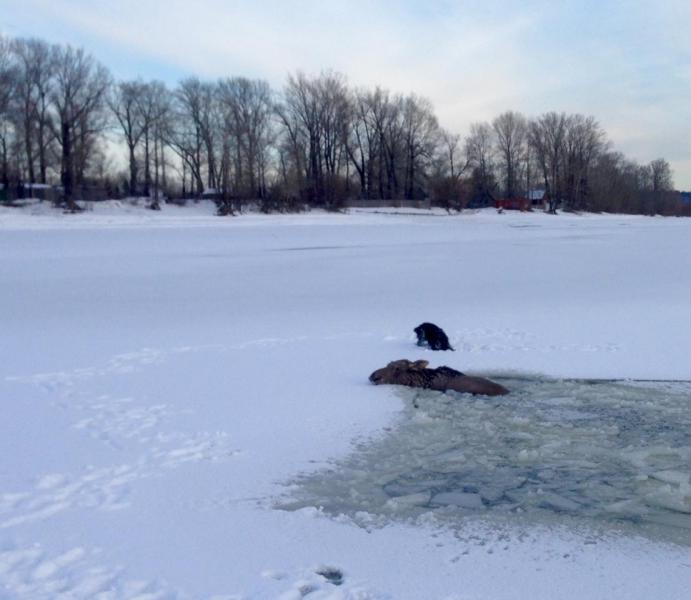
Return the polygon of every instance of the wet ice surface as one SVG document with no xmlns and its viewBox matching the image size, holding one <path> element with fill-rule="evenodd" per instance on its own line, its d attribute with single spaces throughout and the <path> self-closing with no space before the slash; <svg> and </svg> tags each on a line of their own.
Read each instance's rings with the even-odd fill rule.
<svg viewBox="0 0 691 600">
<path fill-rule="evenodd" d="M 300 478 L 291 489 L 291 499 L 281 504 L 285 508 L 318 506 L 328 513 L 358 518 L 407 519 L 429 515 L 457 525 L 472 517 L 526 524 L 554 524 L 639 533 L 691 546 L 691 383 L 677 382 L 638 383 L 495 378 L 513 391 L 508 397 L 492 398 L 391 387 L 382 389 L 382 393 L 397 393 L 407 403 L 401 423 L 381 439 L 359 446 L 349 458 L 327 470 Z"/>
</svg>

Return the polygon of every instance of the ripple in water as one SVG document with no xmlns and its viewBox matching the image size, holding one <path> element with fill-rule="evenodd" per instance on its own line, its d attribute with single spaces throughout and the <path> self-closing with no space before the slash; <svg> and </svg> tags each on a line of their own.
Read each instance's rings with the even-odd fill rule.
<svg viewBox="0 0 691 600">
<path fill-rule="evenodd" d="M 691 545 L 691 383 L 637 383 L 534 379 L 499 379 L 512 393 L 508 397 L 491 398 L 390 387 L 407 402 L 402 420 L 387 436 L 359 447 L 350 457 L 328 470 L 300 478 L 284 508 L 319 506 L 329 513 L 355 516 L 363 513 L 388 518 L 412 518 L 429 512 L 456 520 L 478 515 L 491 516 L 503 515 L 518 522 L 551 521 L 609 525 L 625 523 L 642 532 L 654 530 L 675 541 Z"/>
</svg>

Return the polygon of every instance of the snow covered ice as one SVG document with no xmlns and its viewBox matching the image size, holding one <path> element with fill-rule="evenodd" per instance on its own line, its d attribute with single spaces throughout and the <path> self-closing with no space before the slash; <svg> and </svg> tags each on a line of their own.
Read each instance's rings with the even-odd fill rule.
<svg viewBox="0 0 691 600">
<path fill-rule="evenodd" d="M 86 214 L 66 216 L 39 207 L 0 212 L 0 547 L 0 599 L 254 599 L 283 598 L 334 599 L 687 598 L 691 583 L 691 547 L 688 542 L 689 391 L 685 384 L 617 382 L 586 385 L 581 379 L 691 380 L 688 357 L 691 328 L 688 220 L 663 218 L 469 213 L 458 216 L 354 213 L 215 218 L 208 203 L 152 212 L 107 202 Z M 505 399 L 458 397 L 369 385 L 368 374 L 397 358 L 419 359 L 497 378 L 516 391 Z M 440 355 L 416 347 L 412 327 L 427 319 L 443 326 L 457 352 Z"/>
</svg>

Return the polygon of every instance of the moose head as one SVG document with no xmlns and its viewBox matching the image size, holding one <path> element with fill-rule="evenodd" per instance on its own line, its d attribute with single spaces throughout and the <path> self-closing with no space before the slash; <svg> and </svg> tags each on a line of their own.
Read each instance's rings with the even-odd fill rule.
<svg viewBox="0 0 691 600">
<path fill-rule="evenodd" d="M 412 376 L 425 370 L 429 363 L 428 361 L 420 360 L 413 362 L 405 359 L 401 359 L 389 363 L 386 367 L 376 370 L 370 375 L 369 380 L 376 385 L 383 384 L 389 384 L 410 385 L 406 383 L 402 383 L 403 380 Z"/>
</svg>

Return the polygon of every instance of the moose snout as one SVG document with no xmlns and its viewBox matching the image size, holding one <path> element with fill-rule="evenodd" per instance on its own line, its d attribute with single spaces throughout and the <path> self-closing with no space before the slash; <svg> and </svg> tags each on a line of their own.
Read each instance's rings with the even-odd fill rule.
<svg viewBox="0 0 691 600">
<path fill-rule="evenodd" d="M 369 380 L 371 383 L 376 384 L 380 382 L 381 380 L 381 374 L 379 371 L 375 371 L 369 376 Z"/>
</svg>

